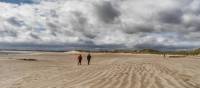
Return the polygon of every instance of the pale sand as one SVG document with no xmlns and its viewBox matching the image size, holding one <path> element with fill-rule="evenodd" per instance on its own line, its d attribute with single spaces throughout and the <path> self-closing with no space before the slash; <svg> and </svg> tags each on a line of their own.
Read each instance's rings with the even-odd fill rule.
<svg viewBox="0 0 200 88">
<path fill-rule="evenodd" d="M 0 56 L 0 88 L 200 88 L 200 61 L 199 57 L 191 57 L 171 58 L 163 59 L 163 57 L 159 55 L 149 55 L 121 54 L 92 54 L 92 65 L 86 65 L 86 59 L 84 55 L 83 66 L 77 66 L 75 57 L 78 56 L 73 54 L 63 53 L 47 53 L 41 54 L 23 55 L 8 55 Z M 36 59 L 39 61 L 31 61 L 15 60 L 18 59 L 27 59 L 25 58 Z"/>
</svg>

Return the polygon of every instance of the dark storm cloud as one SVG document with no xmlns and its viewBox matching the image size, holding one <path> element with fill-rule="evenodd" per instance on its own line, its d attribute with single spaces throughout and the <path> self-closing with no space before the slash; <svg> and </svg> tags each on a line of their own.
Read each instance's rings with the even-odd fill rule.
<svg viewBox="0 0 200 88">
<path fill-rule="evenodd" d="M 8 30 L 4 30 L 0 31 L 0 37 L 10 36 L 11 37 L 17 37 L 18 33 L 17 35 L 16 31 L 11 30 L 7 29 Z"/>
<path fill-rule="evenodd" d="M 48 22 L 50 23 L 47 23 L 49 30 L 51 30 L 51 34 L 54 36 L 57 36 L 57 33 L 62 33 L 62 31 L 61 31 L 59 26 L 58 26 L 56 22 L 52 23 L 53 22 Z"/>
<path fill-rule="evenodd" d="M 149 43 L 145 43 L 143 44 L 139 44 L 135 45 L 135 48 L 138 49 L 153 49 L 157 50 L 166 51 L 181 50 L 188 50 L 196 48 L 200 48 L 196 46 L 184 45 L 181 46 L 177 45 L 167 45 L 159 44 L 153 43 L 155 44 Z"/>
<path fill-rule="evenodd" d="M 159 12 L 159 15 L 158 15 L 160 22 L 172 24 L 178 24 L 182 22 L 182 19 L 183 13 L 181 9 L 175 9 L 177 8 L 173 9 L 169 9 Z"/>
<path fill-rule="evenodd" d="M 83 14 L 83 13 L 76 11 L 72 12 L 73 16 L 74 14 L 75 19 L 70 20 L 72 21 L 72 26 L 74 31 L 81 33 L 84 37 L 91 39 L 94 39 L 96 36 L 96 34 L 95 34 L 91 31 L 88 29 L 92 29 L 87 27 L 91 24 L 88 23 L 88 18 L 86 18 Z"/>
<path fill-rule="evenodd" d="M 99 19 L 106 23 L 111 23 L 119 16 L 120 16 L 121 13 L 114 7 L 113 6 L 111 3 L 112 2 L 106 1 L 103 2 L 103 3 L 99 5 L 100 4 L 95 5 L 97 12 L 97 16 L 98 14 Z"/>
<path fill-rule="evenodd" d="M 51 17 L 55 17 L 55 18 L 59 17 L 59 16 L 56 11 L 57 10 L 50 10 Z"/>
<path fill-rule="evenodd" d="M 146 23 L 138 25 L 129 25 L 124 27 L 126 28 L 122 31 L 128 34 L 142 33 L 145 33 L 154 32 L 155 30 L 153 25 Z"/>
<path fill-rule="evenodd" d="M 15 17 L 11 17 L 7 19 L 7 22 L 11 24 L 12 25 L 20 27 L 25 25 L 25 23 L 24 22 L 20 20 Z"/>
<path fill-rule="evenodd" d="M 34 39 L 38 39 L 37 40 L 41 38 L 35 34 L 31 33 L 30 32 L 30 36 Z"/>
<path fill-rule="evenodd" d="M 77 50 L 81 49 L 88 50 L 109 50 L 116 49 L 120 47 L 125 47 L 122 45 L 113 44 L 97 45 L 93 44 L 88 42 L 89 43 L 83 44 L 72 43 L 60 44 L 43 44 L 27 43 L 14 43 L 16 44 L 11 43 L 7 43 L 3 42 L 5 43 L 0 42 L 0 48 L 3 49 L 12 49 L 27 50 L 51 50 L 55 51 L 56 50 L 60 51 L 61 50 L 65 51 L 70 50 Z"/>
<path fill-rule="evenodd" d="M 70 20 L 71 22 L 70 26 L 71 24 L 73 29 L 75 31 L 81 32 L 84 32 L 88 22 L 87 23 L 88 19 L 85 17 L 84 17 L 82 13 L 78 11 L 74 11 L 70 13 L 73 15 L 73 18 Z"/>
<path fill-rule="evenodd" d="M 93 39 L 96 37 L 97 37 L 97 35 L 93 33 L 87 32 L 83 32 L 83 34 L 86 38 Z"/>
<path fill-rule="evenodd" d="M 59 28 L 56 24 L 54 21 L 54 23 L 50 22 L 46 24 L 50 27 L 48 28 L 51 28 L 53 30 L 55 30 Z"/>
<path fill-rule="evenodd" d="M 190 29 L 189 32 L 199 32 L 200 30 L 200 20 L 196 19 L 192 20 L 191 22 L 185 23 L 184 22 L 184 26 L 188 29 Z M 188 31 L 187 30 L 187 32 L 188 32 Z"/>
<path fill-rule="evenodd" d="M 65 51 L 69 49 L 67 48 L 63 45 L 59 45 L 47 44 L 42 44 L 28 43 L 24 42 L 18 43 L 12 44 L 14 43 L 7 43 L 3 42 L 5 43 L 0 42 L 0 48 L 3 49 L 11 49 L 26 50 L 65 50 Z M 71 49 L 70 47 L 69 50 Z"/>
</svg>

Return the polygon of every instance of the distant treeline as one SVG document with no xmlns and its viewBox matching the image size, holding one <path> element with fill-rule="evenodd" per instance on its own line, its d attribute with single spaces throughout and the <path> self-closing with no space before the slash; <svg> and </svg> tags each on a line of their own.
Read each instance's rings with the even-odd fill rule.
<svg viewBox="0 0 200 88">
<path fill-rule="evenodd" d="M 76 51 L 83 52 L 89 52 L 104 53 L 126 53 L 141 54 L 165 54 L 180 55 L 199 55 L 200 53 L 200 49 L 191 50 L 185 51 L 162 51 L 151 49 L 143 49 L 141 50 L 78 50 Z"/>
</svg>

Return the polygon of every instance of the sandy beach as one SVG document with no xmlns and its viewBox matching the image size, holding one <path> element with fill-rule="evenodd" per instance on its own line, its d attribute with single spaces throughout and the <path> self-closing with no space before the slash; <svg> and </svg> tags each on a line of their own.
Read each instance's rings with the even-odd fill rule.
<svg viewBox="0 0 200 88">
<path fill-rule="evenodd" d="M 0 87 L 3 88 L 200 88 L 200 57 L 196 56 L 192 56 L 177 58 L 164 58 L 160 55 L 142 54 L 127 54 L 119 53 L 115 54 L 107 53 L 92 54 L 92 63 L 88 66 L 86 63 L 85 53 L 83 56 L 83 65 L 77 67 L 76 54 L 68 53 L 58 53 L 40 53 L 36 54 L 0 55 Z M 34 59 L 37 61 L 27 61 L 22 59 Z"/>
</svg>

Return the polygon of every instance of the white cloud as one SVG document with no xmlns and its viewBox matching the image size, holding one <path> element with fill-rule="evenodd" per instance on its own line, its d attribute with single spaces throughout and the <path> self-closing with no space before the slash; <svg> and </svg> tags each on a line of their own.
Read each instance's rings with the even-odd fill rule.
<svg viewBox="0 0 200 88">
<path fill-rule="evenodd" d="M 12 44 L 13 46 L 21 44 L 20 48 L 28 44 L 29 47 L 37 45 L 52 45 L 69 47 L 88 48 L 91 46 L 91 48 L 108 47 L 112 46 L 115 48 L 131 48 L 136 49 L 140 48 L 171 49 L 172 46 L 175 49 L 180 49 L 197 48 L 200 43 L 199 41 L 200 21 L 199 17 L 200 13 L 198 9 L 200 1 L 196 0 L 164 0 L 166 1 L 160 0 L 93 0 L 40 0 L 39 3 L 27 4 L 21 4 L 21 5 L 10 3 L 0 2 L 0 23 L 0 44 L 6 46 L 5 43 Z"/>
</svg>

